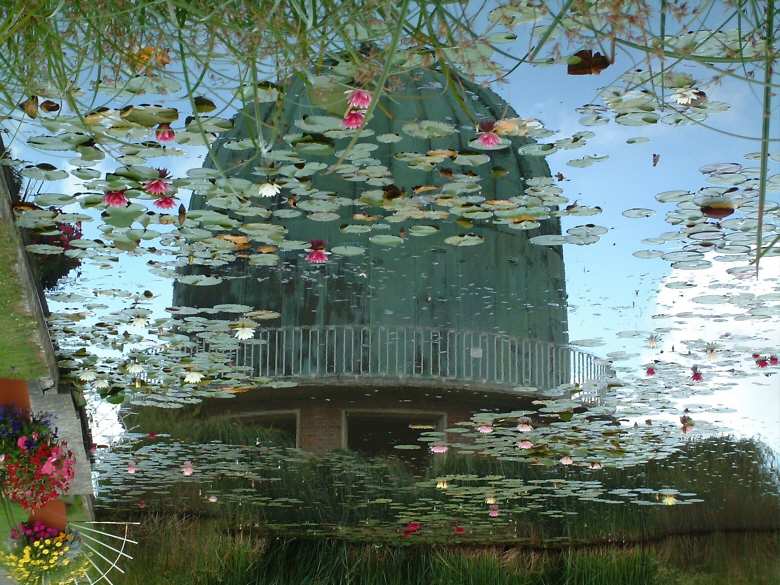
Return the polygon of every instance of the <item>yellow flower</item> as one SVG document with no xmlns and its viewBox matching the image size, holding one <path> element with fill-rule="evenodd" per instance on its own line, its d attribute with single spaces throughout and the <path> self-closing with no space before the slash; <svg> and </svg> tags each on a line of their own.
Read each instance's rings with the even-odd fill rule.
<svg viewBox="0 0 780 585">
<path fill-rule="evenodd" d="M 63 559 L 63 565 L 67 565 L 70 564 L 70 560 L 69 559 L 65 559 L 64 561 Z"/>
<path fill-rule="evenodd" d="M 61 547 L 62 546 L 62 542 L 56 542 L 55 546 L 57 547 Z"/>
<path fill-rule="evenodd" d="M 40 546 L 40 542 L 39 541 L 35 541 L 33 544 L 33 546 L 37 548 L 38 547 Z"/>
<path fill-rule="evenodd" d="M 51 542 L 51 540 L 49 539 L 45 539 L 44 543 L 47 545 L 49 545 Z"/>
<path fill-rule="evenodd" d="M 43 554 L 49 554 L 49 549 L 44 549 L 43 552 Z"/>
</svg>

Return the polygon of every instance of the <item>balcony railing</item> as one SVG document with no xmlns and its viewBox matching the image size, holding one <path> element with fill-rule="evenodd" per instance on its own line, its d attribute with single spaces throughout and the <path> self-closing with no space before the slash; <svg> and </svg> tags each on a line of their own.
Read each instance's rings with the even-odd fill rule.
<svg viewBox="0 0 780 585">
<path fill-rule="evenodd" d="M 443 383 L 461 383 L 511 388 L 528 387 L 544 390 L 564 384 L 580 384 L 584 390 L 601 386 L 611 372 L 610 364 L 603 359 L 565 345 L 492 333 L 419 327 L 355 326 L 289 326 L 273 328 L 258 328 L 253 339 L 241 342 L 229 349 L 211 346 L 206 339 L 200 339 L 188 350 L 192 353 L 215 351 L 228 354 L 230 363 L 246 370 L 248 375 L 276 378 L 328 379 L 332 382 L 370 378 L 403 381 L 424 380 Z"/>
</svg>

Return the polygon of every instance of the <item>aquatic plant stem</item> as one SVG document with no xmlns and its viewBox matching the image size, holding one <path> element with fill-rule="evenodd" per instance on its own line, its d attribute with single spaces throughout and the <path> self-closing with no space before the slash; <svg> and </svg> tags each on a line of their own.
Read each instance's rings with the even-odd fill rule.
<svg viewBox="0 0 780 585">
<path fill-rule="evenodd" d="M 772 91 L 768 84 L 771 80 L 773 72 L 774 50 L 773 39 L 775 0 L 768 0 L 767 7 L 767 14 L 766 59 L 764 73 L 765 84 L 763 98 L 761 153 L 759 184 L 758 217 L 758 222 L 756 238 L 756 277 L 758 277 L 763 231 L 763 221 L 765 209 L 767 175 L 768 169 L 768 156 Z"/>
<path fill-rule="evenodd" d="M 387 56 L 382 73 L 375 87 L 373 98 L 369 107 L 365 114 L 365 121 L 369 120 L 381 98 L 384 86 L 390 74 L 391 64 L 400 40 L 400 34 L 405 22 L 405 19 L 408 8 L 409 0 L 403 0 L 400 7 L 400 13 L 398 16 L 398 24 L 393 32 L 390 45 L 387 51 Z M 343 162 L 346 157 L 351 151 L 362 133 L 362 129 L 358 129 L 357 133 L 352 138 L 337 160 L 325 173 L 327 175 L 335 171 Z"/>
</svg>

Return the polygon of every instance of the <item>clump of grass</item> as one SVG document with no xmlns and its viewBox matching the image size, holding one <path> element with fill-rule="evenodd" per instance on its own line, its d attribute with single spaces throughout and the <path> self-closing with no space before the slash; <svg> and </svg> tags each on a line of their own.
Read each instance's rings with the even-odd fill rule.
<svg viewBox="0 0 780 585">
<path fill-rule="evenodd" d="M 35 318 L 24 306 L 24 288 L 17 269 L 18 259 L 18 237 L 13 226 L 7 218 L 0 217 L 0 292 L 0 362 L 0 378 L 8 378 L 26 380 L 31 380 L 47 375 L 46 363 L 40 347 L 35 341 L 38 334 L 38 325 Z M 0 198 L 6 195 L 0 191 Z M 1 184 L 0 190 L 4 188 Z"/>
</svg>

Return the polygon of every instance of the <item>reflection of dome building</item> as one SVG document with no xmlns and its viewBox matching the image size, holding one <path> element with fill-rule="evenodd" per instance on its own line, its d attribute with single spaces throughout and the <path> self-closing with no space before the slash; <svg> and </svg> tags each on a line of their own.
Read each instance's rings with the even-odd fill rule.
<svg viewBox="0 0 780 585">
<path fill-rule="evenodd" d="M 391 98 L 383 97 L 366 126 L 368 131 L 338 168 L 332 167 L 354 134 L 342 130 L 333 114 L 345 112 L 344 86 L 307 88 L 299 76 L 286 86 L 278 102 L 250 105 L 238 116 L 235 128 L 217 144 L 207 165 L 224 171 L 228 175 L 262 183 L 266 174 L 284 188 L 278 196 L 258 201 L 225 203 L 231 186 L 219 185 L 193 196 L 189 213 L 214 207 L 254 226 L 244 232 L 255 245 L 280 243 L 261 215 L 240 209 L 254 205 L 273 211 L 273 223 L 286 228 L 277 266 L 273 255 L 244 250 L 245 257 L 220 268 L 189 266 L 190 273 L 206 272 L 224 277 L 219 285 L 204 287 L 176 283 L 173 304 L 200 307 L 231 303 L 278 312 L 281 318 L 258 330 L 255 339 L 237 349 L 236 363 L 251 367 L 255 375 L 300 378 L 319 385 L 370 388 L 379 384 L 408 387 L 421 384 L 440 388 L 469 387 L 475 390 L 508 390 L 517 386 L 550 387 L 601 375 L 601 362 L 567 347 L 564 265 L 561 248 L 529 244 L 529 235 L 560 234 L 559 219 L 547 217 L 532 231 L 518 230 L 511 220 L 501 224 L 483 201 L 522 197 L 529 178 L 550 176 L 543 158 L 517 155 L 517 148 L 531 140 L 513 137 L 508 148 L 486 152 L 471 147 L 476 120 L 510 118 L 516 114 L 494 92 L 458 79 L 459 90 L 442 91 L 447 79 L 437 72 L 422 71 L 397 77 Z M 240 141 L 258 140 L 258 127 L 273 148 L 266 156 L 244 159 Z M 305 245 L 321 239 L 330 253 L 325 264 L 310 264 Z M 408 125 L 426 119 L 452 127 L 432 138 Z M 346 438 L 342 414 L 329 413 L 327 422 L 310 413 L 318 428 L 336 425 Z M 466 235 L 483 242 L 474 246 L 452 246 L 444 239 Z M 514 208 L 518 209 L 535 204 L 516 200 Z M 486 155 L 484 163 L 472 157 L 458 155 Z"/>
</svg>

